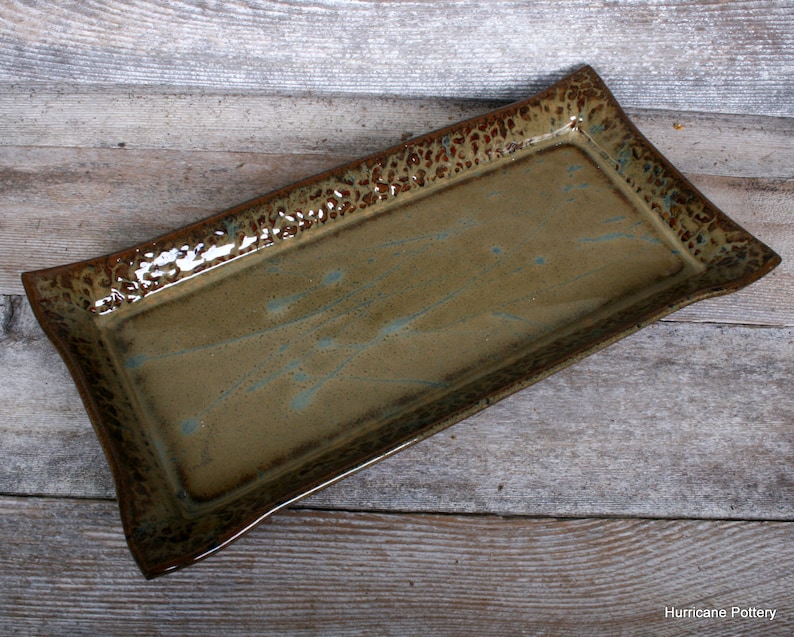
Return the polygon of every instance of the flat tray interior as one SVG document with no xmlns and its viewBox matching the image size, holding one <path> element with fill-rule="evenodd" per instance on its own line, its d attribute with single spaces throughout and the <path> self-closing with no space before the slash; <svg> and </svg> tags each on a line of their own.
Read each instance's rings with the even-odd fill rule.
<svg viewBox="0 0 794 637">
<path fill-rule="evenodd" d="M 743 287 L 776 267 L 779 257 L 710 203 L 635 130 L 594 70 L 584 67 L 535 97 L 434 132 L 293 185 L 148 242 L 96 259 L 22 274 L 34 312 L 71 371 L 114 473 L 122 521 L 131 551 L 147 578 L 188 565 L 218 550 L 280 508 L 437 431 L 542 378 L 690 302 Z"/>
<path fill-rule="evenodd" d="M 178 285 L 110 314 L 100 328 L 120 372 L 127 377 L 145 423 L 174 485 L 194 508 L 224 498 L 259 481 L 268 481 L 337 447 L 341 464 L 352 438 L 380 435 L 401 414 L 454 393 L 488 372 L 549 343 L 580 319 L 601 317 L 702 270 L 703 266 L 680 250 L 674 236 L 599 165 L 599 159 L 571 139 L 514 156 L 423 192 L 421 197 L 398 199 L 375 214 L 278 251 L 265 251 L 245 260 L 245 267 L 227 267 L 203 274 L 194 285 Z"/>
</svg>

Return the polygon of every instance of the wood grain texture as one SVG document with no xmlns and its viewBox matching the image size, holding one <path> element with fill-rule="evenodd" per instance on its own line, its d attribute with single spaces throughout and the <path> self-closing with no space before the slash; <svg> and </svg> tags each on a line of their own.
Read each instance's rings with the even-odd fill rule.
<svg viewBox="0 0 794 637">
<path fill-rule="evenodd" d="M 339 156 L 296 155 L 280 156 L 239 153 L 189 153 L 182 151 L 114 151 L 90 149 L 16 148 L 4 154 L 0 164 L 0 230 L 0 292 L 22 293 L 20 274 L 23 270 L 81 260 L 117 250 L 147 240 L 243 202 L 258 195 L 339 163 Z"/>
<path fill-rule="evenodd" d="M 791 393 L 791 362 L 794 358 L 794 330 L 659 323 L 506 400 L 436 436 L 305 501 L 301 506 L 335 509 L 563 516 L 631 515 L 636 516 L 794 520 L 794 397 Z M 0 345 L 0 366 L 7 380 L 0 390 L 0 458 L 0 493 L 112 499 L 115 493 L 101 450 L 66 369 L 19 297 L 5 297 L 16 315 Z"/>
<path fill-rule="evenodd" d="M 478 635 L 789 635 L 794 633 L 794 393 L 794 25 L 792 0 L 625 0 L 613 1 L 358 0 L 198 2 L 0 0 L 0 494 L 0 633 L 11 635 Z M 19 284 L 19 271 L 89 257 L 136 243 L 310 174 L 533 93 L 584 63 L 592 63 L 648 138 L 717 205 L 784 256 L 784 263 L 769 277 L 737 294 L 698 303 L 376 466 L 345 480 L 269 521 L 209 561 L 156 582 L 144 582 L 126 549 L 105 459 L 66 369 L 32 317 Z M 778 609 L 777 620 L 664 620 L 664 607 L 769 607 Z"/>
<path fill-rule="evenodd" d="M 311 154 L 356 157 L 376 152 L 409 138 L 484 113 L 505 103 L 481 100 L 335 96 L 331 97 L 274 96 L 260 93 L 184 92 L 169 93 L 149 87 L 128 87 L 65 86 L 55 89 L 34 85 L 15 85 L 0 94 L 0 146 L 151 149 L 155 150 L 212 151 L 301 155 Z M 629 117 L 672 163 L 687 173 L 779 179 L 794 178 L 794 124 L 790 118 L 639 109 L 628 109 Z M 6 151 L 12 158 L 15 150 Z"/>
<path fill-rule="evenodd" d="M 329 0 L 307 3 L 285 1 L 197 2 L 163 3 L 154 1 L 93 3 L 3 0 L 1 13 L 0 83 L 26 82 L 200 87 L 228 92 L 251 90 L 283 93 L 360 94 L 518 99 L 586 62 L 596 66 L 626 106 L 789 116 L 793 114 L 794 39 L 790 25 L 792 5 L 788 0 L 717 3 L 707 1 L 670 0 L 650 4 L 637 0 L 591 2 L 451 0 L 430 3 L 407 0 Z"/>
<path fill-rule="evenodd" d="M 579 635 L 787 635 L 794 629 L 794 528 L 780 523 L 619 520 L 534 520 L 471 516 L 356 514 L 340 512 L 290 512 L 277 516 L 214 559 L 150 583 L 135 575 L 112 504 L 61 500 L 0 498 L 0 541 L 15 548 L 0 552 L 0 572 L 4 572 L 4 588 L 0 598 L 0 629 L 6 635 L 216 635 L 285 634 L 299 636 L 437 635 L 442 636 Z M 664 619 L 665 606 L 709 608 L 758 607 L 777 609 L 776 619 Z"/>
</svg>

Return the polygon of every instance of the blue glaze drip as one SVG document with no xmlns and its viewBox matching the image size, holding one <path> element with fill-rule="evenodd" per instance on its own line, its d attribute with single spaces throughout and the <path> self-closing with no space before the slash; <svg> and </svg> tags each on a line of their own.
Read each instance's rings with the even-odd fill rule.
<svg viewBox="0 0 794 637">
<path fill-rule="evenodd" d="M 298 393 L 291 402 L 291 408 L 297 410 L 303 410 L 309 405 L 314 395 L 321 386 L 322 385 L 316 385 Z"/>
<path fill-rule="evenodd" d="M 324 337 L 319 340 L 317 344 L 319 348 L 324 349 L 331 348 L 334 344 L 334 339 L 331 337 Z"/>
<path fill-rule="evenodd" d="M 330 272 L 324 277 L 323 281 L 323 285 L 327 287 L 337 282 L 341 279 L 343 275 L 343 271 L 339 270 L 335 270 Z"/>
<path fill-rule="evenodd" d="M 125 368 L 130 369 L 138 368 L 146 361 L 147 357 L 144 355 L 137 355 L 129 358 L 125 360 L 124 364 Z"/>
<path fill-rule="evenodd" d="M 584 243 L 598 243 L 612 241 L 620 239 L 637 239 L 656 245 L 660 243 L 659 239 L 648 234 L 639 237 L 634 234 L 626 232 L 615 232 L 593 237 L 587 237 L 579 239 L 579 242 Z"/>
<path fill-rule="evenodd" d="M 181 432 L 186 435 L 189 435 L 195 433 L 199 426 L 199 422 L 197 418 L 191 418 L 184 421 L 181 426 Z"/>
<path fill-rule="evenodd" d="M 404 318 L 397 319 L 382 328 L 381 333 L 385 335 L 386 334 L 392 334 L 397 332 L 410 322 L 413 319 L 410 317 L 402 317 Z"/>
</svg>

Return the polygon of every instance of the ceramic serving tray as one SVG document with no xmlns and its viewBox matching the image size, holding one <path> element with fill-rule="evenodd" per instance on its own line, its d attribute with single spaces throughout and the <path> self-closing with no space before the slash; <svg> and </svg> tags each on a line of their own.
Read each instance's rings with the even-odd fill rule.
<svg viewBox="0 0 794 637">
<path fill-rule="evenodd" d="M 629 121 L 595 72 L 587 66 L 535 97 L 433 133 L 309 179 L 153 241 L 95 260 L 23 274 L 24 284 L 38 319 L 68 364 L 104 448 L 116 482 L 122 520 L 131 551 L 146 577 L 161 575 L 213 553 L 280 508 L 477 411 L 690 302 L 744 286 L 774 268 L 779 257 L 717 210 L 651 146 Z"/>
</svg>

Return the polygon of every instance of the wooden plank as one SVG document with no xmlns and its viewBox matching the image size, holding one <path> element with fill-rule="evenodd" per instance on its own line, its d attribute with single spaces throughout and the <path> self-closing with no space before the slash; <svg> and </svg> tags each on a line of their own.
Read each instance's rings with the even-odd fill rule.
<svg viewBox="0 0 794 637">
<path fill-rule="evenodd" d="M 794 513 L 794 398 L 790 392 L 794 344 L 794 215 L 794 6 L 790 0 L 565 2 L 358 0 L 204 2 L 60 3 L 43 0 L 0 0 L 0 494 L 0 517 L 0 634 L 18 635 L 133 634 L 448 635 L 778 635 L 794 633 L 793 526 Z M 783 267 L 742 293 L 703 302 L 302 503 L 302 508 L 283 512 L 210 561 L 148 584 L 137 572 L 124 543 L 105 460 L 68 374 L 19 295 L 19 270 L 92 256 L 143 240 L 324 168 L 536 91 L 584 62 L 593 64 L 650 139 L 719 206 L 784 255 Z M 775 621 L 664 619 L 665 607 L 734 607 L 776 608 Z M 734 518 L 738 520 L 592 519 L 599 516 Z"/>
<path fill-rule="evenodd" d="M 303 506 L 353 510 L 488 512 L 506 515 L 690 517 L 700 518 L 794 519 L 794 396 L 791 392 L 794 330 L 658 323 L 388 460 L 342 482 L 306 501 Z M 10 310 L 16 314 L 0 344 L 0 458 L 0 493 L 112 498 L 115 492 L 97 440 L 63 363 L 41 333 L 25 304 L 17 296 Z"/>
<path fill-rule="evenodd" d="M 0 205 L 0 294 L 22 294 L 21 271 L 66 263 L 105 254 L 151 238 L 352 158 L 344 155 L 266 155 L 255 153 L 187 152 L 162 150 L 34 148 L 0 147 L 0 183 L 4 184 Z M 677 319 L 769 325 L 794 325 L 794 217 L 791 213 L 794 180 L 728 178 L 690 174 L 696 185 L 732 218 L 773 246 L 785 259 L 776 272 L 748 290 L 694 306 Z"/>
<path fill-rule="evenodd" d="M 708 1 L 669 0 L 651 5 L 640 0 L 583 3 L 542 0 L 530 3 L 454 0 L 422 4 L 406 0 L 328 0 L 310 3 L 266 1 L 237 4 L 137 2 L 107 2 L 87 9 L 78 4 L 5 0 L 3 7 L 0 83 L 29 82 L 83 84 L 162 85 L 236 91 L 252 90 L 273 93 L 357 94 L 514 99 L 532 92 L 585 62 L 595 65 L 627 106 L 638 107 L 790 116 L 794 114 L 793 83 L 794 39 L 790 0 L 715 3 Z"/>
<path fill-rule="evenodd" d="M 705 175 L 785 179 L 794 178 L 794 120 L 790 118 L 777 118 L 674 111 L 632 111 L 628 114 L 647 138 L 679 169 L 686 173 Z"/>
<path fill-rule="evenodd" d="M 622 520 L 561 520 L 458 516 L 359 514 L 340 512 L 290 512 L 281 514 L 203 563 L 152 582 L 143 581 L 129 556 L 111 503 L 60 500 L 0 498 L 0 543 L 14 549 L 0 551 L 4 587 L 0 597 L 0 629 L 5 634 L 90 635 L 236 635 L 265 634 L 360 636 L 368 635 L 413 636 L 596 635 L 785 635 L 794 630 L 794 525 L 785 523 Z M 729 617 L 700 619 L 665 618 L 665 608 L 726 608 Z M 774 619 L 730 617 L 733 607 L 776 610 Z"/>
<path fill-rule="evenodd" d="M 504 103 L 493 101 L 450 99 L 402 99 L 390 97 L 353 97 L 277 96 L 254 93 L 173 93 L 149 87 L 64 87 L 57 89 L 32 85 L 19 85 L 0 94 L 0 146 L 31 146 L 246 152 L 276 154 L 322 154 L 354 157 L 376 152 L 409 138 L 481 114 Z M 707 175 L 776 178 L 794 178 L 794 120 L 789 118 L 633 109 L 628 114 L 648 138 L 682 171 Z"/>
<path fill-rule="evenodd" d="M 0 482 L 0 493 L 72 495 L 79 497 L 114 497 L 115 493 L 111 476 L 102 451 L 72 380 L 54 348 L 46 339 L 38 326 L 26 300 L 21 297 L 0 296 L 0 314 L 3 331 L 0 337 L 0 453 L 3 478 Z"/>
<path fill-rule="evenodd" d="M 269 95 L 260 93 L 192 92 L 173 92 L 157 87 L 83 86 L 54 88 L 22 84 L 0 94 L 0 145 L 111 148 L 207 151 L 228 151 L 275 154 L 334 154 L 360 156 L 381 150 L 410 137 L 479 115 L 505 103 L 499 101 L 436 99 L 410 99 L 391 97 Z M 753 119 L 775 127 L 788 119 L 761 117 Z"/>
<path fill-rule="evenodd" d="M 177 151 L 115 151 L 91 149 L 14 148 L 12 152 L 4 153 L 0 162 L 0 182 L 3 186 L 0 208 L 0 293 L 22 293 L 20 274 L 24 270 L 76 261 L 114 251 L 147 240 L 243 202 L 271 190 L 338 164 L 345 157 L 321 155 L 268 155 L 245 153 L 189 153 Z"/>
</svg>

